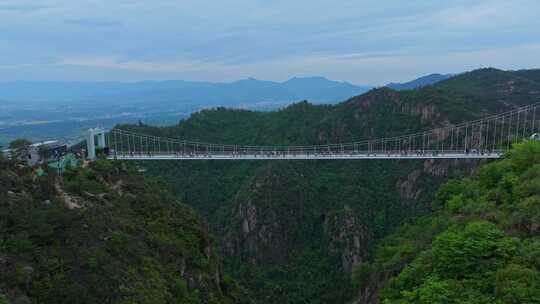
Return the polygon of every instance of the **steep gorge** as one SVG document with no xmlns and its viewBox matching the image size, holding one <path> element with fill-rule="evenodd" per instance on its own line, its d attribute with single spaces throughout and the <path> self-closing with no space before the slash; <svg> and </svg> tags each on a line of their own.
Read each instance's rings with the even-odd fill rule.
<svg viewBox="0 0 540 304">
<path fill-rule="evenodd" d="M 254 300 L 259 303 L 340 303 L 351 299 L 357 293 L 350 281 L 350 271 L 372 258 L 374 245 L 402 224 L 432 212 L 430 203 L 437 186 L 451 176 L 472 174 L 479 163 L 475 161 L 252 161 L 223 163 L 203 161 L 197 162 L 140 163 L 152 174 L 164 177 L 178 196 L 198 210 L 208 219 L 212 230 L 218 238 L 226 269 L 249 289 Z M 158 128 L 141 125 L 119 127 L 133 131 L 193 140 L 247 144 L 314 144 L 348 142 L 363 139 L 404 134 L 458 123 L 540 101 L 540 84 L 537 77 L 540 71 L 509 72 L 492 69 L 483 69 L 460 75 L 422 89 L 398 92 L 385 88 L 377 89 L 334 106 L 315 106 L 303 101 L 279 111 L 267 113 L 221 109 L 205 110 L 172 127 Z M 378 296 L 376 287 L 364 303 L 377 303 Z"/>
</svg>

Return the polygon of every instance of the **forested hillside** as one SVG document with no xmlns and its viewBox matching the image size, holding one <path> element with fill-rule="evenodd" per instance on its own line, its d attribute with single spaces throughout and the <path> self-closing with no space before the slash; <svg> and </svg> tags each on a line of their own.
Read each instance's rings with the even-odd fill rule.
<svg viewBox="0 0 540 304">
<path fill-rule="evenodd" d="M 432 213 L 431 201 L 437 186 L 452 176 L 468 176 L 476 170 L 478 161 L 314 161 L 162 162 L 140 163 L 150 174 L 164 177 L 178 197 L 206 216 L 223 252 L 225 269 L 243 284 L 257 303 L 345 303 L 357 295 L 357 287 L 351 279 L 351 271 L 372 258 L 374 246 L 404 223 Z M 226 109 L 222 108 L 202 111 L 175 126 L 157 129 L 143 124 L 118 127 L 137 132 L 205 142 L 272 145 L 337 143 L 377 137 L 404 134 L 458 123 L 540 101 L 539 70 L 512 72 L 489 69 L 482 69 L 457 76 L 418 90 L 398 92 L 387 88 L 376 89 L 333 106 L 313 105 L 307 102 L 301 102 L 276 112 L 258 112 Z M 376 287 L 372 293 L 379 293 Z"/>
<path fill-rule="evenodd" d="M 423 76 L 418 78 L 404 83 L 390 83 L 385 86 L 395 90 L 409 90 L 421 88 L 426 86 L 431 85 L 449 78 L 453 76 L 452 74 L 441 74 L 436 73 Z"/>
<path fill-rule="evenodd" d="M 432 203 L 434 213 L 402 227 L 395 233 L 385 239 L 378 245 L 372 262 L 362 264 L 353 273 L 354 280 L 360 290 L 359 303 L 373 302 L 378 295 L 372 292 L 390 277 L 381 294 L 381 302 L 387 303 L 540 303 L 540 243 L 538 236 L 540 225 L 540 141 L 519 144 L 502 160 L 483 166 L 474 177 L 454 179 L 444 184 L 437 192 Z"/>
<path fill-rule="evenodd" d="M 229 277 L 223 274 L 217 258 L 213 240 L 208 233 L 205 223 L 192 208 L 180 203 L 157 179 L 145 178 L 125 164 L 106 161 L 95 162 L 88 168 L 72 169 L 59 176 L 53 170 L 44 174 L 22 164 L 0 159 L 0 303 L 241 303 L 249 301 L 240 287 Z"/>
</svg>

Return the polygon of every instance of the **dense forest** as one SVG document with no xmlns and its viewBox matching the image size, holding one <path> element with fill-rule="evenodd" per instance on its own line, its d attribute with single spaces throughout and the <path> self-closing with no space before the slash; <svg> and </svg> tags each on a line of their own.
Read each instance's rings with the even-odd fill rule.
<svg viewBox="0 0 540 304">
<path fill-rule="evenodd" d="M 385 238 L 378 246 L 371 262 L 362 264 L 354 270 L 353 277 L 364 298 L 370 296 L 369 289 L 382 277 L 392 277 L 381 292 L 382 303 L 540 303 L 540 242 L 538 235 L 540 224 L 540 142 L 532 141 L 514 146 L 504 159 L 481 167 L 475 177 L 453 179 L 441 186 L 435 195 L 432 204 L 433 214 L 421 218 L 410 224 L 402 226 L 398 231 Z"/>
<path fill-rule="evenodd" d="M 505 159 L 491 162 L 472 160 L 404 160 L 214 161 L 210 160 L 125 163 L 101 160 L 83 168 L 71 169 L 61 175 L 49 171 L 45 177 L 14 161 L 0 160 L 0 302 L 27 303 L 311 303 L 423 303 L 484 302 L 523 303 L 538 299 L 537 226 L 539 142 L 519 144 Z M 142 133 L 204 142 L 273 145 L 337 143 L 414 132 L 458 123 L 540 101 L 540 70 L 510 71 L 483 69 L 462 74 L 420 89 L 399 91 L 381 87 L 336 105 L 316 105 L 303 101 L 274 112 L 260 112 L 220 108 L 204 110 L 173 126 L 121 125 L 116 128 Z"/>
<path fill-rule="evenodd" d="M 449 178 L 470 175 L 476 171 L 479 161 L 255 161 L 217 162 L 212 160 L 192 162 L 140 162 L 148 174 L 162 177 L 179 198 L 192 206 L 208 219 L 211 229 L 217 240 L 225 270 L 246 287 L 252 299 L 258 303 L 344 303 L 356 297 L 358 293 L 356 282 L 351 279 L 352 270 L 374 259 L 375 245 L 401 226 L 433 212 L 432 201 L 437 187 Z M 335 143 L 402 134 L 455 124 L 540 101 L 540 70 L 508 71 L 481 69 L 453 77 L 431 86 L 400 92 L 385 88 L 376 89 L 336 105 L 314 105 L 304 101 L 275 112 L 259 112 L 218 108 L 201 111 L 174 126 L 158 128 L 142 124 L 117 126 L 122 129 L 154 135 L 205 142 L 256 145 L 301 145 Z M 367 297 L 365 303 L 375 303 L 378 298 Z M 377 295 L 381 283 L 369 290 Z"/>
<path fill-rule="evenodd" d="M 85 168 L 71 169 L 59 176 L 54 169 L 39 175 L 36 170 L 19 163 L 0 159 L 0 303 L 221 303 L 241 303 L 247 300 L 242 290 L 235 281 L 223 273 L 215 252 L 214 244 L 201 217 L 191 208 L 179 202 L 158 179 L 144 177 L 133 167 L 118 162 L 98 161 Z"/>
</svg>

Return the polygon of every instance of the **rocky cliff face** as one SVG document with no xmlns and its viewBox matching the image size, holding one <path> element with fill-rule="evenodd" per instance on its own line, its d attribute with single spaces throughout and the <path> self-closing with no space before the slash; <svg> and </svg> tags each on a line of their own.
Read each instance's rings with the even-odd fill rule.
<svg viewBox="0 0 540 304">
<path fill-rule="evenodd" d="M 313 200 L 309 185 L 301 170 L 290 164 L 284 163 L 272 163 L 261 169 L 255 177 L 246 183 L 232 201 L 231 206 L 226 211 L 228 215 L 222 227 L 226 230 L 224 238 L 225 253 L 229 255 L 239 257 L 253 264 L 278 264 L 287 262 L 290 251 L 302 243 L 302 235 L 311 229 L 310 224 L 311 220 L 309 208 Z"/>
<path fill-rule="evenodd" d="M 486 162 L 481 160 L 434 160 L 432 159 L 423 161 L 423 167 L 413 170 L 406 176 L 402 178 L 399 178 L 396 184 L 396 189 L 399 193 L 400 201 L 405 204 L 411 204 L 418 200 L 426 190 L 427 187 L 431 188 L 446 180 L 450 177 L 458 174 L 463 175 L 472 175 L 479 164 Z"/>
<path fill-rule="evenodd" d="M 324 225 L 324 231 L 325 235 L 330 241 L 330 252 L 339 256 L 341 260 L 341 268 L 345 273 L 350 273 L 354 267 L 360 265 L 367 256 L 374 240 L 373 233 L 371 229 L 362 223 L 350 206 L 345 205 L 342 210 L 331 212 L 327 215 Z"/>
<path fill-rule="evenodd" d="M 315 196 L 314 187 L 310 182 L 313 178 L 299 165 L 284 162 L 282 163 L 271 163 L 262 169 L 242 188 L 228 207 L 223 208 L 229 213 L 221 227 L 226 230 L 223 244 L 226 255 L 237 257 L 256 265 L 272 264 L 281 265 L 288 263 L 290 253 L 301 248 L 314 239 L 320 239 L 329 255 L 339 257 L 341 271 L 348 273 L 365 259 L 374 240 L 373 231 L 365 225 L 351 206 L 345 205 L 339 210 L 322 206 Z"/>
</svg>

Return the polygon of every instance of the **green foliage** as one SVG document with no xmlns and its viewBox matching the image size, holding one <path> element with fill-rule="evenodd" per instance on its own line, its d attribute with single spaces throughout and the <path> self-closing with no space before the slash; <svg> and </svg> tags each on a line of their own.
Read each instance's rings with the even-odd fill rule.
<svg viewBox="0 0 540 304">
<path fill-rule="evenodd" d="M 9 304 L 7 297 L 2 294 L 0 294 L 0 304 Z"/>
<path fill-rule="evenodd" d="M 30 141 L 26 139 L 20 138 L 21 139 L 16 139 L 10 142 L 9 147 L 11 149 L 15 150 L 25 148 L 32 144 L 31 143 Z"/>
<path fill-rule="evenodd" d="M 462 291 L 462 287 L 456 281 L 442 280 L 436 276 L 429 276 L 418 288 L 413 291 L 407 291 L 403 292 L 404 303 L 419 303 L 423 304 L 440 303 L 458 303 L 457 299 Z"/>
<path fill-rule="evenodd" d="M 433 261 L 433 272 L 440 277 L 452 279 L 463 279 L 478 278 L 485 273 L 490 273 L 506 263 L 517 251 L 517 246 L 514 241 L 506 237 L 504 233 L 493 224 L 488 222 L 471 222 L 464 228 L 457 231 L 448 230 L 441 234 L 434 240 L 432 245 Z"/>
<path fill-rule="evenodd" d="M 395 274 L 421 254 L 437 235 L 452 226 L 464 225 L 471 220 L 498 220 L 502 229 L 526 226 L 531 234 L 536 232 L 536 221 L 530 221 L 523 210 L 511 203 L 530 190 L 522 186 L 523 179 L 514 169 L 511 163 L 503 162 L 479 179 L 455 179 L 439 191 L 436 198 L 431 199 L 439 184 L 453 172 L 444 172 L 442 176 L 431 175 L 423 162 L 405 161 L 359 162 L 345 161 L 298 161 L 292 166 L 270 165 L 264 161 L 218 162 L 213 161 L 181 162 L 139 162 L 149 175 L 162 176 L 180 199 L 190 204 L 206 217 L 218 237 L 223 251 L 230 254 L 223 258 L 229 273 L 250 289 L 253 298 L 263 303 L 276 303 L 304 297 L 308 294 L 323 298 L 344 286 L 366 282 L 367 267 L 344 280 L 338 279 L 341 265 L 332 254 L 324 226 L 331 226 L 334 216 L 348 206 L 356 222 L 363 224 L 374 240 L 361 242 L 367 259 L 372 250 L 372 244 L 393 232 L 402 224 L 436 211 L 437 215 L 403 227 L 394 236 L 384 239 L 369 267 L 370 273 L 385 272 Z M 528 92 L 540 90 L 540 84 L 536 82 L 538 73 L 518 73 L 484 69 L 457 76 L 436 85 L 417 90 L 398 92 L 385 88 L 376 89 L 335 106 L 313 105 L 303 101 L 275 112 L 258 112 L 220 108 L 201 111 L 172 127 L 151 127 L 143 124 L 117 126 L 122 129 L 150 135 L 207 142 L 253 145 L 305 145 L 347 142 L 412 133 L 443 126 L 442 122 L 459 123 L 537 101 Z M 232 212 L 240 204 L 248 201 L 258 208 L 257 225 L 263 223 L 277 240 L 262 250 L 248 246 L 239 223 Z M 306 252 L 310 247 L 321 248 L 322 253 L 313 257 L 320 267 L 304 267 L 302 261 L 294 258 L 293 252 Z M 253 195 L 257 188 L 251 181 L 273 175 L 278 177 L 263 187 L 272 190 Z M 316 293 L 317 284 L 298 284 L 306 276 L 310 282 L 328 282 L 323 292 Z M 504 218 L 501 214 L 522 211 L 521 222 L 516 222 L 517 216 Z M 527 209 L 534 213 L 535 201 L 529 201 Z M 259 244 L 261 239 L 251 239 L 248 244 Z M 286 269 L 277 275 L 274 269 Z M 293 269 L 302 269 L 300 277 Z M 283 293 L 286 284 L 292 287 Z M 233 244 L 234 254 L 227 246 Z M 419 272 L 431 270 L 414 268 Z M 474 166 L 470 162 L 462 167 Z M 294 178 L 286 175 L 293 172 Z"/>
<path fill-rule="evenodd" d="M 373 265 L 369 263 L 363 263 L 353 269 L 351 276 L 352 287 L 356 290 L 358 290 L 364 288 L 368 283 L 369 277 L 372 272 L 374 272 Z"/>
<path fill-rule="evenodd" d="M 532 269 L 522 265 L 514 264 L 510 264 L 503 268 L 498 270 L 495 274 L 495 296 L 500 299 L 505 303 L 540 303 L 540 274 L 536 269 Z"/>
<path fill-rule="evenodd" d="M 331 267 L 334 263 L 340 263 L 335 259 L 329 258 L 321 248 L 312 248 L 292 252 L 290 262 L 279 265 L 265 265 L 257 266 L 237 261 L 233 267 L 239 267 L 234 273 L 243 279 L 247 289 L 257 296 L 252 296 L 257 303 L 313 303 L 317 304 L 328 303 L 344 303 L 353 296 L 354 290 L 348 284 L 348 279 L 346 274 Z"/>
<path fill-rule="evenodd" d="M 9 147 L 12 151 L 11 152 L 11 157 L 14 159 L 21 159 L 25 157 L 27 149 L 31 144 L 30 140 L 20 138 L 22 139 L 16 139 L 11 142 L 10 141 Z"/>
<path fill-rule="evenodd" d="M 229 279 L 226 289 L 222 289 L 217 258 L 211 252 L 212 241 L 206 230 L 203 220 L 190 208 L 177 202 L 173 195 L 165 190 L 159 181 L 135 174 L 123 164 L 104 160 L 93 163 L 89 168 L 68 169 L 62 178 L 51 174 L 47 177 L 33 177 L 30 168 L 22 168 L 11 162 L 0 163 L 0 245 L 3 263 L 0 279 L 0 290 L 10 290 L 10 296 L 28 296 L 32 302 L 43 303 L 246 303 L 245 294 L 239 285 Z"/>
<path fill-rule="evenodd" d="M 540 141 L 533 140 L 525 144 L 517 144 L 512 147 L 512 151 L 509 152 L 508 157 L 512 160 L 511 164 L 515 172 L 523 172 L 531 166 L 540 164 Z"/>
<path fill-rule="evenodd" d="M 538 303 L 540 292 L 540 245 L 534 236 L 540 224 L 539 178 L 540 174 L 539 142 L 518 143 L 505 159 L 484 166 L 473 179 L 452 180 L 441 187 L 435 196 L 433 204 L 438 211 L 431 216 L 431 221 L 448 223 L 447 227 L 435 233 L 431 241 L 418 241 L 425 238 L 426 219 L 419 221 L 407 229 L 402 229 L 382 242 L 376 253 L 375 262 L 367 276 L 379 273 L 394 274 L 382 293 L 383 303 Z M 398 255 L 397 264 L 396 259 L 395 248 L 409 248 L 410 256 Z M 384 265 L 399 265 L 390 268 Z"/>
</svg>

